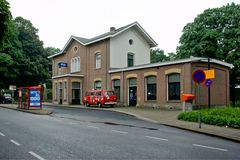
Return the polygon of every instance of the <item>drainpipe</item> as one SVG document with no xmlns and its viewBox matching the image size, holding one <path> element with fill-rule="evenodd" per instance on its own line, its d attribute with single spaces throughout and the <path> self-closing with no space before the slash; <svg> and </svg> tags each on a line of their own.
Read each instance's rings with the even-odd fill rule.
<svg viewBox="0 0 240 160">
<path fill-rule="evenodd" d="M 121 81 L 120 94 L 121 92 L 120 97 L 120 101 L 123 105 L 124 103 L 124 74 L 122 70 L 121 75 L 121 79 L 120 83 Z"/>
</svg>

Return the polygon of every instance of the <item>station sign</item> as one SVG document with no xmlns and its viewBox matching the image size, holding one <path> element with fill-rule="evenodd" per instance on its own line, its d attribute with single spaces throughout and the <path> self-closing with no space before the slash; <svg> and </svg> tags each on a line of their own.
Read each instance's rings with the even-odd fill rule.
<svg viewBox="0 0 240 160">
<path fill-rule="evenodd" d="M 61 62 L 59 62 L 58 65 L 59 68 L 68 67 L 67 63 Z"/>
</svg>

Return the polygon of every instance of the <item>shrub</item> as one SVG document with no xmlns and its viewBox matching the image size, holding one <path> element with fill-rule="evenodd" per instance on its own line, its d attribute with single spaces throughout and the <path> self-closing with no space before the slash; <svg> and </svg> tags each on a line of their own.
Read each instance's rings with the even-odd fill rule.
<svg viewBox="0 0 240 160">
<path fill-rule="evenodd" d="M 202 122 L 208 124 L 222 126 L 226 126 L 234 128 L 240 128 L 240 108 L 231 108 L 231 107 L 229 108 L 210 109 L 205 109 L 201 110 L 201 112 Z M 198 111 L 192 111 L 194 112 L 189 112 L 181 113 L 178 117 L 179 120 L 183 120 L 188 121 L 197 122 L 198 118 Z"/>
</svg>

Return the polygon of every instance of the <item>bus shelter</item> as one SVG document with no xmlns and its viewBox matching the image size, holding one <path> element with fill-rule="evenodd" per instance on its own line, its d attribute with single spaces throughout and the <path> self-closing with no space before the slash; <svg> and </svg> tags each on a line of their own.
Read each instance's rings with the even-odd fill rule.
<svg viewBox="0 0 240 160">
<path fill-rule="evenodd" d="M 18 90 L 18 108 L 25 109 L 41 109 L 42 107 L 42 91 L 41 86 L 32 86 L 30 87 L 19 87 Z"/>
</svg>

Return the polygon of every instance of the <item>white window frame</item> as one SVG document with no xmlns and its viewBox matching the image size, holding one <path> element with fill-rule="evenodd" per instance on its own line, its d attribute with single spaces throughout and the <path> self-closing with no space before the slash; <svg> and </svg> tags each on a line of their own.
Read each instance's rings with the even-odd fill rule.
<svg viewBox="0 0 240 160">
<path fill-rule="evenodd" d="M 100 69 L 101 67 L 101 53 L 99 52 L 95 54 L 95 67 L 96 69 Z"/>
<path fill-rule="evenodd" d="M 75 57 L 71 59 L 71 73 L 76 72 L 80 72 L 81 68 L 81 66 L 80 68 L 81 64 L 80 57 Z"/>
</svg>

